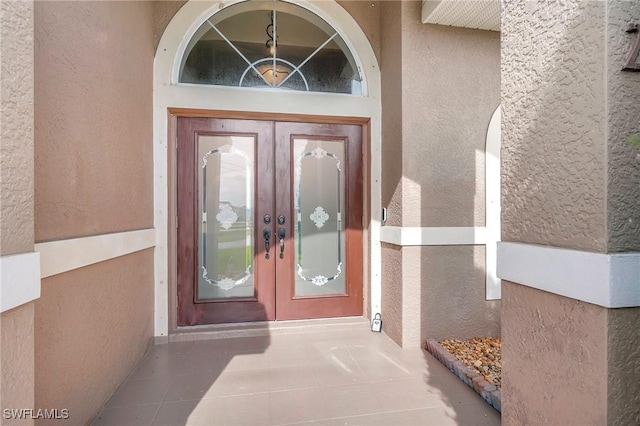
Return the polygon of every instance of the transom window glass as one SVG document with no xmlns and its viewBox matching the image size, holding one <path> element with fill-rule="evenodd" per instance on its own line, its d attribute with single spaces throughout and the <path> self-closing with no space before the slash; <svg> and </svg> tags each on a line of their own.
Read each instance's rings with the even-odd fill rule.
<svg viewBox="0 0 640 426">
<path fill-rule="evenodd" d="M 180 83 L 186 83 L 246 87 L 261 87 L 305 91 L 341 93 L 362 95 L 362 86 L 360 73 L 353 57 L 341 36 L 328 23 L 304 8 L 282 1 L 262 1 L 258 0 L 239 3 L 228 7 L 209 18 L 196 32 L 189 44 L 183 59 L 180 74 Z"/>
</svg>

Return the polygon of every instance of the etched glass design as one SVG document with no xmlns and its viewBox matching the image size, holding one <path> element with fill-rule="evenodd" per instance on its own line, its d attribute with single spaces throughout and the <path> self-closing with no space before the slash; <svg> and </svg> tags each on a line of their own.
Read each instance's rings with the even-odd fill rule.
<svg viewBox="0 0 640 426">
<path fill-rule="evenodd" d="M 254 138 L 241 136 L 198 136 L 198 206 L 201 218 L 198 222 L 198 300 L 237 297 L 254 297 L 253 272 L 253 208 L 254 190 L 253 186 Z"/>
<path fill-rule="evenodd" d="M 295 277 L 295 296 L 304 296 L 334 294 L 345 294 L 344 254 L 345 250 L 344 210 L 345 200 L 344 174 L 345 142 L 341 140 L 316 140 L 296 138 L 293 142 L 294 160 L 294 204 L 296 219 L 294 230 L 296 272 Z"/>
<path fill-rule="evenodd" d="M 362 95 L 362 79 L 354 58 L 345 42 L 333 27 L 313 13 L 299 6 L 282 1 L 263 2 L 259 1 L 246 1 L 228 7 L 209 18 L 196 32 L 189 43 L 182 61 L 179 82 L 186 83 L 247 87 L 257 87 L 322 92 L 342 93 Z"/>
</svg>

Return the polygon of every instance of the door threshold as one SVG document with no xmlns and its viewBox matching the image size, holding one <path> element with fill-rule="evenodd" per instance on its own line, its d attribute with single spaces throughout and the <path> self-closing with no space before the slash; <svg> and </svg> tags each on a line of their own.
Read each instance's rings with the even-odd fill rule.
<svg viewBox="0 0 640 426">
<path fill-rule="evenodd" d="M 263 336 L 308 333 L 312 332 L 354 330 L 366 330 L 369 325 L 369 320 L 361 315 L 354 317 L 349 317 L 314 319 L 233 323 L 218 324 L 178 327 L 168 338 L 164 336 L 156 337 L 155 343 L 160 344 L 170 342 L 175 342 L 229 338 Z"/>
</svg>

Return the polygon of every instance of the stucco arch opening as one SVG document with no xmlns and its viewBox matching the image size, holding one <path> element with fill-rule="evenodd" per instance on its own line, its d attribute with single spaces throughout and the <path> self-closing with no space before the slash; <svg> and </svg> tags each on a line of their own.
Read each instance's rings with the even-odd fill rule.
<svg viewBox="0 0 640 426">
<path fill-rule="evenodd" d="M 354 56 L 363 78 L 363 96 L 329 94 L 186 84 L 177 83 L 182 59 L 189 42 L 202 23 L 216 13 L 240 1 L 236 0 L 227 2 L 191 0 L 182 6 L 171 20 L 164 31 L 157 48 L 154 64 L 154 222 L 157 233 L 155 256 L 155 336 L 167 336 L 172 328 L 170 312 L 173 308 L 175 263 L 175 253 L 172 245 L 175 240 L 175 166 L 175 142 L 170 135 L 173 112 L 178 109 L 196 111 L 223 111 L 227 113 L 250 114 L 257 113 L 344 117 L 359 117 L 368 120 L 368 147 L 370 160 L 366 166 L 365 217 L 369 217 L 367 247 L 365 291 L 369 301 L 364 311 L 380 312 L 381 276 L 380 224 L 378 215 L 370 213 L 381 211 L 381 85 L 380 70 L 373 48 L 363 31 L 353 17 L 335 1 L 312 2 L 304 0 L 289 0 L 289 2 L 309 10 L 331 25 L 342 37 Z"/>
</svg>

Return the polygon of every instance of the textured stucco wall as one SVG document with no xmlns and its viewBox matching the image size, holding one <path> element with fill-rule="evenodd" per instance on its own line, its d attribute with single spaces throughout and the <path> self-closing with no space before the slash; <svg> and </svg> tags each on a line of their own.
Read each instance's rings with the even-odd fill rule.
<svg viewBox="0 0 640 426">
<path fill-rule="evenodd" d="M 502 421 L 504 425 L 604 425 L 607 420 L 607 309 L 502 280 L 502 364 L 503 368 L 502 389 Z"/>
<path fill-rule="evenodd" d="M 638 149 L 630 148 L 624 141 L 628 135 L 640 133 L 640 72 L 622 72 L 621 68 L 638 34 L 627 34 L 623 29 L 630 22 L 640 22 L 640 1 L 608 1 L 607 6 L 607 30 L 606 34 L 607 62 L 607 146 L 608 174 L 607 187 L 608 252 L 615 252 L 632 250 L 636 251 L 640 250 L 640 161 L 635 160 Z"/>
<path fill-rule="evenodd" d="M 152 129 L 153 9 L 151 2 L 35 2 L 35 239 L 41 241 L 153 227 Z M 41 297 L 35 304 L 35 339 L 36 403 L 38 407 L 69 408 L 72 424 L 85 424 L 96 414 L 148 348 L 153 334 L 153 250 L 147 250 L 43 279 Z"/>
<path fill-rule="evenodd" d="M 405 260 L 405 280 L 421 279 L 421 291 L 420 298 L 422 307 L 420 321 L 420 333 L 421 341 L 431 338 L 440 339 L 444 338 L 465 339 L 481 336 L 500 336 L 500 300 L 489 301 L 485 300 L 485 246 L 454 246 L 452 247 L 411 247 L 403 249 L 403 260 Z"/>
<path fill-rule="evenodd" d="M 153 227 L 152 128 L 152 97 L 153 49 L 152 4 L 147 2 L 36 2 L 35 7 L 35 222 L 36 241 L 43 241 Z"/>
<path fill-rule="evenodd" d="M 36 403 L 38 407 L 59 408 L 69 408 L 69 424 L 85 424 L 93 418 L 130 372 L 151 344 L 153 333 L 153 249 L 146 250 L 48 278 L 43 281 L 42 297 L 36 301 L 35 327 Z"/>
<path fill-rule="evenodd" d="M 486 133 L 491 116 L 500 102 L 500 38 L 498 33 L 421 24 L 421 2 L 383 2 L 382 7 L 382 138 L 382 203 L 389 208 L 387 226 L 445 227 L 480 226 L 485 225 L 485 178 L 484 157 Z M 394 339 L 406 347 L 421 345 L 427 337 L 446 338 L 466 338 L 481 335 L 498 335 L 500 327 L 500 302 L 486 302 L 485 297 L 484 247 L 433 247 L 406 247 L 383 250 L 383 317 L 402 321 L 398 339 L 394 328 Z M 402 266 L 392 264 L 401 260 Z"/>
<path fill-rule="evenodd" d="M 502 3 L 502 127 L 502 226 L 503 240 L 558 246 L 597 251 L 605 251 L 607 242 L 605 213 L 606 197 L 605 176 L 607 169 L 605 156 L 606 120 L 605 102 L 606 96 L 604 53 L 606 49 L 605 2 L 571 0 L 567 1 L 510 1 Z"/>
<path fill-rule="evenodd" d="M 614 309 L 608 310 L 608 399 L 607 420 L 609 425 L 640 425 L 640 307 L 635 308 Z"/>
<path fill-rule="evenodd" d="M 385 23 L 381 40 L 382 110 L 382 206 L 387 208 L 387 226 L 402 226 L 402 163 L 403 147 L 402 124 L 402 101 L 403 93 L 402 88 L 403 72 L 402 68 L 401 3 L 384 1 L 381 5 Z M 383 282 L 387 281 L 383 274 Z"/>
<path fill-rule="evenodd" d="M 33 251 L 34 233 L 33 169 L 33 122 L 34 118 L 33 105 L 33 3 L 1 1 L 2 15 L 0 19 L 0 211 L 0 255 L 5 255 Z"/>
<path fill-rule="evenodd" d="M 34 238 L 33 159 L 33 123 L 34 119 L 33 102 L 34 95 L 33 90 L 33 3 L 2 1 L 0 19 L 0 252 L 2 256 L 33 251 Z M 0 314 L 0 409 L 34 408 L 34 303 L 28 303 Z M 10 420 L 2 417 L 2 425 L 33 425 L 33 420 Z"/>
<path fill-rule="evenodd" d="M 185 0 L 174 1 L 174 0 L 158 1 L 153 1 L 153 30 L 154 52 L 157 47 L 164 32 L 167 26 L 173 17 L 177 12 L 186 2 Z"/>
<path fill-rule="evenodd" d="M 500 103 L 500 34 L 495 32 L 421 24 L 421 1 L 402 2 L 402 89 L 403 201 L 403 226 L 485 226 L 484 157 L 486 133 L 491 116 Z"/>
<path fill-rule="evenodd" d="M 1 348 L 0 365 L 0 409 L 7 409 L 34 408 L 34 383 L 35 379 L 34 362 L 34 303 L 29 303 L 5 312 L 0 315 L 0 344 Z M 26 425 L 33 424 L 33 420 L 29 419 L 24 420 L 6 419 L 2 416 L 1 425 Z"/>
<path fill-rule="evenodd" d="M 402 251 L 400 247 L 393 245 L 382 243 L 382 262 L 381 267 L 383 280 L 382 291 L 382 307 L 383 331 L 401 346 L 403 343 L 403 288 L 402 283 L 403 277 L 402 264 Z"/>
</svg>

